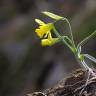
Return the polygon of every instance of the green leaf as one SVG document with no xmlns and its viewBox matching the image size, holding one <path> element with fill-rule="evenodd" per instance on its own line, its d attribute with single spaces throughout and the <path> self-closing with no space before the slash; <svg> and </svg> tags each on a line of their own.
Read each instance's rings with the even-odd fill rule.
<svg viewBox="0 0 96 96">
<path fill-rule="evenodd" d="M 96 35 L 96 29 L 94 32 L 81 41 L 77 46 L 77 47 L 81 46 L 90 39 Z"/>
<path fill-rule="evenodd" d="M 44 23 L 44 22 L 39 19 L 35 19 L 35 23 L 36 22 L 41 25 L 46 23 Z"/>
<path fill-rule="evenodd" d="M 88 54 L 83 54 L 83 55 L 95 63 L 96 63 L 96 58 L 95 58 L 92 56 Z"/>
<path fill-rule="evenodd" d="M 53 19 L 58 20 L 63 18 L 65 18 L 58 15 L 54 14 L 50 12 L 45 11 L 41 13 L 43 13 L 43 14 L 52 18 Z"/>
</svg>

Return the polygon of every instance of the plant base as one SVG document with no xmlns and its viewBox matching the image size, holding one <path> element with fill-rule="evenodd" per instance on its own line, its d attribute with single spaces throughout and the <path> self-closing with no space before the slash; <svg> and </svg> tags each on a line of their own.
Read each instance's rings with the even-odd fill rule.
<svg viewBox="0 0 96 96">
<path fill-rule="evenodd" d="M 41 92 L 35 92 L 31 94 L 28 95 L 30 96 L 96 96 L 96 78 L 95 74 L 94 76 L 91 74 L 89 74 L 89 71 L 85 71 L 81 69 L 80 69 L 78 70 L 77 70 L 71 74 L 67 77 L 60 81 L 52 88 L 50 88 Z M 95 70 L 92 72 L 96 73 Z"/>
</svg>

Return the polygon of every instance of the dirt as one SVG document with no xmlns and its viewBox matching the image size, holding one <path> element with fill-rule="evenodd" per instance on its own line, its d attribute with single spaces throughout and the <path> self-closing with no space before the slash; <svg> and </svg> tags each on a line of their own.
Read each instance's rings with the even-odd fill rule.
<svg viewBox="0 0 96 96">
<path fill-rule="evenodd" d="M 75 71 L 68 75 L 69 76 L 60 81 L 53 87 L 40 92 L 32 92 L 34 93 L 27 95 L 30 96 L 96 96 L 96 78 L 95 74 L 94 76 L 90 73 L 88 72 L 90 71 L 86 71 L 79 69 Z M 94 73 L 96 73 L 95 70 Z"/>
</svg>

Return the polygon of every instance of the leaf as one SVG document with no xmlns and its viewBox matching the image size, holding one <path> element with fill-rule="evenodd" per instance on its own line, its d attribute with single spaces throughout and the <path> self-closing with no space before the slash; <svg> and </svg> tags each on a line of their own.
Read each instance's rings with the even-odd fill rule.
<svg viewBox="0 0 96 96">
<path fill-rule="evenodd" d="M 84 54 L 85 58 L 86 57 L 95 63 L 96 63 L 96 58 L 88 54 Z"/>
<path fill-rule="evenodd" d="M 63 18 L 65 18 L 58 15 L 54 14 L 50 12 L 45 11 L 41 13 L 43 13 L 43 14 L 52 18 L 53 19 L 58 20 Z"/>
<path fill-rule="evenodd" d="M 96 29 L 94 32 L 81 41 L 77 46 L 78 47 L 83 45 L 83 44 L 94 36 L 96 35 Z"/>
<path fill-rule="evenodd" d="M 35 19 L 35 22 L 41 25 L 46 24 L 44 22 L 39 19 Z"/>
</svg>

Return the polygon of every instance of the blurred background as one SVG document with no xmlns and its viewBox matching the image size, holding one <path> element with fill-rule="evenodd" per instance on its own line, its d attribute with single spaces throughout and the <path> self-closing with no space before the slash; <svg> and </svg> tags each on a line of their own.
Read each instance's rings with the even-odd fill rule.
<svg viewBox="0 0 96 96">
<path fill-rule="evenodd" d="M 61 43 L 55 45 L 51 47 L 42 47 L 40 44 L 40 40 L 37 36 L 34 31 L 37 26 L 38 26 L 34 21 L 35 18 L 38 18 L 47 22 L 48 21 L 52 22 L 51 21 L 51 19 L 46 17 L 39 12 L 44 11 L 49 11 L 68 18 L 71 23 L 72 28 L 76 44 L 90 34 L 95 30 L 96 30 L 96 0 L 0 0 L 0 96 L 25 96 L 30 93 L 34 91 L 38 91 L 47 88 L 51 87 L 59 80 L 60 80 L 66 76 L 74 70 L 81 67 L 80 66 L 75 59 L 73 55 L 66 46 L 65 46 Z M 88 53 L 95 57 L 96 57 L 96 38 L 94 38 L 90 40 L 82 47 L 82 52 L 84 53 Z M 62 24 L 64 28 L 64 33 L 68 32 L 68 27 L 66 24 Z M 89 65 L 92 62 L 88 61 Z M 95 67 L 95 64 L 92 65 Z M 58 29 L 60 29 L 58 25 Z"/>
</svg>

